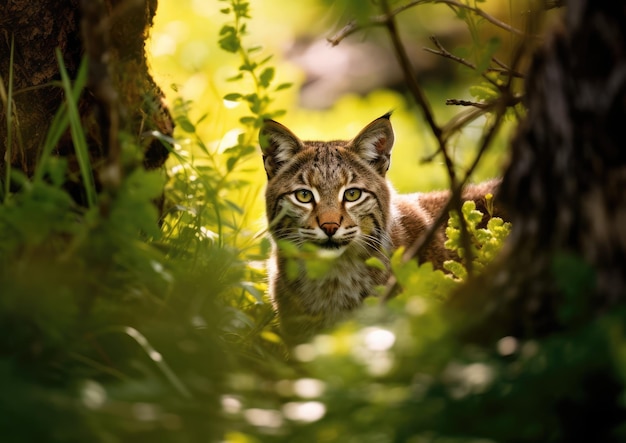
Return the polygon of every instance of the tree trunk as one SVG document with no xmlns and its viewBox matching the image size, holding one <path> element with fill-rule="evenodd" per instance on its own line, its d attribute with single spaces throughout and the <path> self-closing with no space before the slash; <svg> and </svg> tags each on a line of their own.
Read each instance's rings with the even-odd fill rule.
<svg viewBox="0 0 626 443">
<path fill-rule="evenodd" d="M 622 2 L 573 0 L 568 3 L 565 30 L 554 35 L 535 56 L 527 76 L 526 97 L 528 113 L 513 142 L 510 164 L 503 178 L 500 197 L 510 213 L 513 229 L 502 262 L 486 276 L 479 292 L 485 304 L 480 317 L 468 331 L 484 338 L 508 333 L 526 337 L 551 332 L 577 322 L 584 322 L 624 300 L 626 293 L 626 150 L 623 145 L 626 116 L 626 5 Z M 577 309 L 566 314 L 558 312 L 561 303 L 576 299 Z M 460 307 L 473 302 L 459 294 L 451 303 L 451 307 Z M 490 332 L 477 326 L 481 324 L 491 324 Z"/>
<path fill-rule="evenodd" d="M 157 6 L 157 0 L 45 0 L 34 2 L 27 0 L 9 0 L 0 9 L 0 74 L 6 89 L 11 68 L 13 72 L 14 116 L 12 130 L 12 142 L 7 156 L 6 102 L 2 102 L 0 110 L 0 167 L 3 180 L 7 161 L 30 177 L 34 172 L 46 134 L 54 115 L 65 98 L 57 82 L 61 79 L 54 49 L 59 48 L 63 56 L 63 62 L 71 78 L 75 77 L 83 57 L 87 57 L 89 62 L 88 84 L 78 104 L 90 154 L 91 163 L 98 186 L 107 181 L 118 180 L 121 170 L 111 174 L 111 168 L 120 169 L 118 137 L 119 129 L 135 138 L 144 148 L 144 164 L 151 169 L 164 164 L 168 152 L 161 142 L 148 134 L 155 130 L 165 135 L 171 135 L 173 130 L 172 120 L 162 101 L 163 94 L 149 74 L 144 46 Z M 54 152 L 69 159 L 70 171 L 67 186 L 79 202 L 84 202 L 80 183 L 77 164 L 73 145 L 68 130 Z M 10 67 L 10 57 L 12 41 L 14 45 L 14 63 Z"/>
<path fill-rule="evenodd" d="M 458 320 L 460 327 L 455 332 L 462 342 L 479 343 L 492 348 L 501 337 L 512 336 L 521 341 L 539 340 L 540 346 L 549 343 L 572 347 L 579 359 L 578 367 L 572 367 L 572 378 L 576 383 L 562 399 L 555 399 L 554 416 L 563 423 L 562 441 L 618 441 L 612 432 L 626 419 L 624 408 L 620 406 L 623 384 L 615 375 L 616 354 L 606 325 L 613 325 L 614 340 L 622 340 L 623 310 L 626 293 L 626 150 L 624 140 L 626 116 L 626 3 L 591 0 L 569 0 L 564 30 L 552 36 L 535 55 L 527 75 L 526 98 L 528 113 L 513 142 L 510 164 L 503 177 L 500 198 L 508 206 L 513 228 L 501 261 L 454 296 L 446 307 L 452 321 Z M 604 313 L 603 322 L 596 322 Z"/>
</svg>

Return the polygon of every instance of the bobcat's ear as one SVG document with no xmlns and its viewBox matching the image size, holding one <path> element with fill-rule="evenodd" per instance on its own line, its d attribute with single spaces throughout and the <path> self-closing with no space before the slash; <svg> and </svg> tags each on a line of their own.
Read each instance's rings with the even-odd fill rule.
<svg viewBox="0 0 626 443">
<path fill-rule="evenodd" d="M 391 151 L 394 141 L 394 133 L 389 118 L 392 113 L 388 113 L 375 120 L 365 127 L 349 144 L 351 150 L 368 162 L 373 165 L 380 175 L 384 176 L 390 165 L 390 157 Z"/>
<path fill-rule="evenodd" d="M 259 141 L 263 154 L 264 165 L 268 179 L 270 179 L 275 175 L 282 165 L 290 159 L 303 148 L 303 144 L 301 140 L 282 124 L 272 120 L 265 120 L 259 134 Z"/>
</svg>

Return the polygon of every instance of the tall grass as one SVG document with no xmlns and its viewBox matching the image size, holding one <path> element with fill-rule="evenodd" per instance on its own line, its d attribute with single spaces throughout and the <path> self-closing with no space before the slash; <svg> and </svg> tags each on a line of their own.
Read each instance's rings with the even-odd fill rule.
<svg viewBox="0 0 626 443">
<path fill-rule="evenodd" d="M 194 140 L 194 155 L 188 156 L 173 147 L 178 166 L 167 179 L 162 171 L 147 171 L 130 165 L 117 194 L 107 201 L 107 216 L 95 208 L 79 209 L 63 187 L 68 172 L 63 160 L 54 155 L 55 146 L 66 131 L 70 130 L 89 206 L 98 202 L 85 134 L 76 105 L 86 80 L 86 63 L 81 64 L 76 80 L 71 81 L 57 52 L 65 97 L 49 128 L 33 177 L 0 206 L 0 325 L 10 333 L 0 338 L 0 389 L 18 399 L 11 404 L 0 400 L 0 417 L 11 417 L 2 430 L 2 441 L 98 441 L 139 434 L 157 441 L 176 441 L 198 434 L 215 441 L 225 431 L 218 400 L 228 389 L 226 377 L 237 370 L 236 360 L 259 355 L 255 315 L 261 312 L 269 319 L 272 311 L 258 306 L 263 289 L 261 280 L 250 283 L 252 275 L 245 262 L 248 253 L 238 247 L 234 238 L 241 236 L 241 209 L 229 202 L 228 191 L 239 187 L 226 178 L 238 168 L 228 168 L 220 153 L 212 151 L 193 133 L 179 135 Z M 154 200 L 162 193 L 166 182 L 167 211 L 160 229 Z M 140 143 L 125 135 L 124 149 L 141 152 Z M 163 433 L 162 424 L 174 427 Z"/>
<path fill-rule="evenodd" d="M 270 87 L 273 74 L 263 56 L 256 64 L 248 52 L 238 79 L 256 69 L 254 91 L 247 91 L 234 80 L 231 98 L 249 105 L 250 114 L 242 119 L 244 133 L 233 147 L 222 150 L 203 140 L 196 130 L 204 121 L 189 118 L 190 103 L 181 101 L 172 109 L 179 128 L 174 140 L 154 133 L 172 148 L 166 174 L 129 165 L 118 192 L 109 197 L 107 216 L 94 208 L 79 208 L 63 188 L 67 170 L 53 150 L 63 135 L 70 130 L 90 206 L 98 204 L 85 134 L 75 105 L 85 84 L 86 64 L 81 64 L 76 79 L 71 80 L 57 51 L 65 100 L 58 109 L 47 134 L 34 176 L 8 199 L 8 182 L 0 209 L 0 358 L 0 441 L 115 442 L 132 441 L 179 442 L 416 442 L 560 441 L 564 424 L 554 411 L 574 411 L 589 399 L 571 388 L 602 376 L 616 393 L 623 392 L 624 355 L 623 311 L 553 337 L 523 340 L 510 336 L 485 346 L 462 334 L 466 322 L 479 322 L 485 307 L 494 308 L 490 300 L 470 307 L 466 313 L 446 309 L 441 302 L 458 283 L 430 266 L 391 260 L 406 292 L 382 307 L 373 299 L 351 320 L 286 353 L 266 296 L 263 263 L 269 244 L 244 229 L 247 205 L 234 203 L 235 192 L 257 198 L 244 163 L 258 153 L 254 140 L 260 120 L 274 114 L 270 107 L 274 94 L 285 86 Z M 221 35 L 234 58 L 242 57 L 245 21 L 232 19 Z M 224 1 L 223 13 L 248 15 L 247 1 Z M 124 148 L 141 155 L 141 144 L 129 134 L 123 134 Z M 165 189 L 167 207 L 161 219 L 152 201 Z M 7 108 L 13 91 L 9 80 Z M 591 397 L 593 408 L 602 403 Z"/>
<path fill-rule="evenodd" d="M 64 63 L 61 51 L 57 48 L 56 53 L 62 84 L 66 99 L 66 106 L 73 143 L 82 179 L 87 201 L 87 204 L 90 208 L 96 204 L 97 196 L 94 177 L 92 167 L 90 163 L 89 150 L 84 132 L 82 128 L 81 119 L 77 105 L 80 94 L 87 80 L 87 58 L 83 59 L 75 81 L 75 88 L 73 88 Z"/>
</svg>

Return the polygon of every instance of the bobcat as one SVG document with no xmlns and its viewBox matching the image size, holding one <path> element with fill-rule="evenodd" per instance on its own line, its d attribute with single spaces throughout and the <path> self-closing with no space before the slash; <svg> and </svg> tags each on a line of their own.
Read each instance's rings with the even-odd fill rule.
<svg viewBox="0 0 626 443">
<path fill-rule="evenodd" d="M 375 286 L 387 283 L 389 272 L 365 264 L 368 258 L 375 257 L 387 266 L 389 253 L 401 246 L 409 247 L 433 221 L 444 207 L 449 197 L 449 191 L 400 195 L 384 179 L 389 166 L 394 136 L 389 113 L 369 123 L 352 141 L 303 141 L 278 122 L 266 120 L 260 132 L 260 141 L 268 182 L 266 190 L 266 210 L 273 247 L 269 265 L 269 292 L 277 312 L 287 342 L 297 343 L 321 328 L 330 326 L 360 305 L 365 297 L 375 294 Z M 310 278 L 301 259 L 295 258 L 284 250 L 282 242 L 289 242 L 299 248 L 308 242 L 337 257 L 331 269 L 321 278 Z M 431 262 L 439 269 L 445 260 L 453 258 L 452 253 L 444 248 L 445 227 L 441 227 L 418 260 Z M 462 198 L 475 200 L 478 208 L 485 212 L 484 195 L 496 192 L 499 181 L 493 180 L 465 188 Z M 293 259 L 297 264 L 294 276 Z"/>
</svg>

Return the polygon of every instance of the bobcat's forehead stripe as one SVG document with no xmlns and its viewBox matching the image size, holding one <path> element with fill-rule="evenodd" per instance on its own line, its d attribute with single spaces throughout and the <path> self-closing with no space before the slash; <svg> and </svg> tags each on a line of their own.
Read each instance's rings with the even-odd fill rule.
<svg viewBox="0 0 626 443">
<path fill-rule="evenodd" d="M 305 172 L 300 172 L 297 177 L 296 181 L 299 183 L 305 184 L 308 185 L 310 181 L 306 180 Z"/>
</svg>

